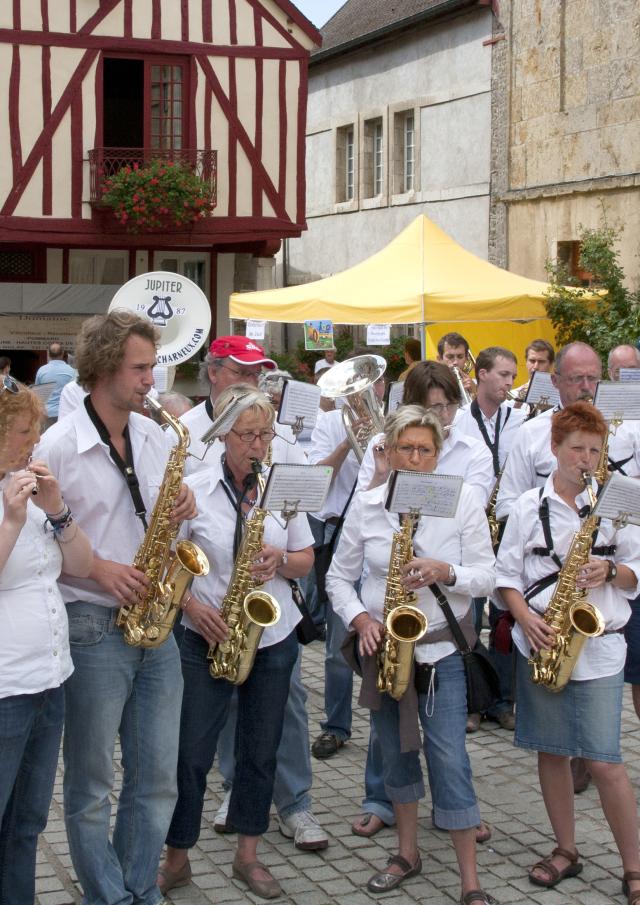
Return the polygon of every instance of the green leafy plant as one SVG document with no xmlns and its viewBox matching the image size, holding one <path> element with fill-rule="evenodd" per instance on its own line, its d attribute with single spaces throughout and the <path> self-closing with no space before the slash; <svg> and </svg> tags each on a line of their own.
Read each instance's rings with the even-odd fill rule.
<svg viewBox="0 0 640 905">
<path fill-rule="evenodd" d="M 211 183 L 202 179 L 188 164 L 167 160 L 153 160 L 143 167 L 136 163 L 124 166 L 114 175 L 105 180 L 102 202 L 113 209 L 115 218 L 132 233 L 152 229 L 188 226 L 212 214 L 215 205 Z"/>
<path fill-rule="evenodd" d="M 619 262 L 619 253 L 616 247 L 620 236 L 619 231 L 605 225 L 597 231 L 580 227 L 579 233 L 581 246 L 579 264 L 581 269 L 591 274 L 590 286 L 586 287 L 568 288 L 577 285 L 560 262 L 547 262 L 546 269 L 549 276 L 550 286 L 545 303 L 547 313 L 555 329 L 558 345 L 564 345 L 573 341 L 582 341 L 592 346 L 605 363 L 610 349 L 616 345 L 626 343 L 634 344 L 640 337 L 640 293 L 629 290 L 624 284 L 625 274 Z"/>
</svg>

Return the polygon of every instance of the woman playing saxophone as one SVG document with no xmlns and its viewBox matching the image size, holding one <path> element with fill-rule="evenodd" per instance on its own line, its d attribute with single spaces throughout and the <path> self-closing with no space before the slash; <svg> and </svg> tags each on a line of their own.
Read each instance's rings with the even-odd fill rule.
<svg viewBox="0 0 640 905">
<path fill-rule="evenodd" d="M 437 582 L 445 591 L 456 618 L 473 646 L 475 638 L 471 615 L 471 597 L 492 593 L 494 562 L 486 516 L 473 490 L 463 484 L 456 516 L 449 518 L 420 517 L 412 542 L 413 554 L 400 569 L 403 586 L 415 599 L 414 604 L 427 618 L 429 630 L 415 646 L 416 671 L 419 677 L 398 702 L 388 691 L 376 691 L 377 656 L 386 635 L 382 621 L 393 537 L 400 530 L 400 519 L 386 510 L 387 484 L 357 494 L 352 502 L 327 579 L 327 589 L 336 613 L 356 632 L 362 665 L 364 695 L 359 700 L 371 710 L 372 733 L 381 745 L 385 787 L 390 796 L 398 828 L 399 851 L 382 871 L 369 879 L 368 890 L 379 893 L 389 891 L 422 871 L 417 842 L 418 799 L 425 795 L 419 757 L 421 723 L 436 825 L 450 832 L 458 860 L 464 903 L 492 903 L 496 900 L 480 889 L 476 866 L 476 828 L 481 822 L 465 745 L 467 710 L 463 660 L 453 641 L 444 616 L 428 586 Z M 406 405 L 388 417 L 385 424 L 384 453 L 391 469 L 433 473 L 444 438 L 438 419 L 420 406 Z M 366 560 L 368 571 L 359 595 L 354 588 Z"/>
<path fill-rule="evenodd" d="M 556 843 L 553 853 L 533 866 L 528 875 L 532 884 L 550 888 L 582 871 L 575 840 L 574 797 L 570 757 L 583 757 L 597 787 L 604 812 L 620 852 L 624 870 L 623 891 L 630 903 L 640 901 L 640 865 L 636 803 L 620 752 L 620 727 L 626 646 L 622 630 L 630 615 L 629 600 L 636 596 L 640 564 L 640 535 L 633 525 L 619 530 L 609 521 L 590 518 L 590 490 L 597 490 L 595 479 L 587 490 L 584 477 L 595 472 L 608 428 L 599 411 L 581 400 L 552 415 L 551 448 L 558 465 L 543 487 L 522 494 L 509 518 L 498 557 L 497 587 L 516 621 L 513 633 L 516 653 L 517 712 L 514 744 L 537 752 L 540 784 Z M 558 599 L 581 600 L 584 590 L 604 621 L 604 631 L 586 639 L 567 685 L 554 695 L 539 681 L 547 666 L 566 657 L 567 646 L 561 618 L 546 619 L 544 614 L 557 609 Z M 586 545 L 574 542 L 585 535 Z M 533 673 L 527 661 L 531 656 L 534 667 Z"/>
<path fill-rule="evenodd" d="M 219 734 L 226 721 L 234 685 L 226 677 L 211 678 L 208 649 L 225 642 L 233 631 L 232 618 L 227 625 L 219 608 L 232 590 L 229 586 L 237 553 L 248 546 L 242 542 L 260 502 L 255 472 L 256 460 L 261 463 L 273 438 L 274 410 L 267 398 L 253 387 L 239 384 L 223 392 L 213 406 L 216 419 L 231 407 L 230 423 L 221 439 L 225 450 L 217 461 L 187 479 L 198 501 L 198 516 L 186 524 L 186 535 L 205 550 L 211 565 L 209 576 L 195 579 L 193 591 L 183 599 L 185 633 L 181 648 L 182 669 L 187 689 L 182 705 L 178 770 L 178 800 L 167 838 L 167 857 L 157 876 L 161 892 L 188 883 L 191 875 L 188 852 L 198 840 L 207 775 L 213 764 Z M 252 562 L 243 564 L 263 590 L 277 599 L 281 613 L 279 620 L 263 630 L 253 666 L 244 682 L 238 685 L 238 714 L 236 736 L 236 768 L 227 821 L 239 835 L 232 872 L 261 897 L 272 898 L 281 894 L 280 886 L 257 858 L 257 843 L 268 827 L 278 747 L 291 674 L 297 658 L 298 648 L 295 627 L 301 616 L 293 600 L 289 580 L 305 576 L 313 565 L 312 537 L 305 515 L 296 517 L 285 526 L 267 513 L 263 518 L 263 537 Z"/>
</svg>

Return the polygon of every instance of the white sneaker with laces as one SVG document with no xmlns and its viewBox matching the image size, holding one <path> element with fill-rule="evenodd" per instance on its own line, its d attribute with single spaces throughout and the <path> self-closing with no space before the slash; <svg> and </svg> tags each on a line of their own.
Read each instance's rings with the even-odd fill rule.
<svg viewBox="0 0 640 905">
<path fill-rule="evenodd" d="M 287 838 L 294 839 L 295 847 L 302 850 L 322 850 L 327 848 L 329 841 L 325 832 L 312 812 L 308 810 L 303 810 L 294 813 L 285 818 L 278 815 L 278 821 L 280 832 Z"/>
<path fill-rule="evenodd" d="M 231 794 L 231 788 L 226 793 L 222 802 L 214 818 L 214 830 L 218 833 L 222 834 L 228 832 L 226 828 L 226 824 Z"/>
</svg>

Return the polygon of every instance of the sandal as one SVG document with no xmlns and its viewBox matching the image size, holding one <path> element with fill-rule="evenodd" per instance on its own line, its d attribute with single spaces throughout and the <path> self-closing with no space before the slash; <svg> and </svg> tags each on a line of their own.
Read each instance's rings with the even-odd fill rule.
<svg viewBox="0 0 640 905">
<path fill-rule="evenodd" d="M 368 812 L 361 815 L 352 823 L 351 828 L 352 834 L 363 837 L 368 838 L 373 836 L 388 826 L 378 815 Z M 370 826 L 373 820 L 374 826 Z"/>
<path fill-rule="evenodd" d="M 628 898 L 628 905 L 636 905 L 636 903 L 640 903 L 640 890 L 631 891 L 629 887 L 629 881 L 636 881 L 640 880 L 640 872 L 636 871 L 628 871 L 624 873 L 622 880 L 622 894 Z"/>
<path fill-rule="evenodd" d="M 479 905 L 499 905 L 496 899 L 482 890 L 472 890 L 463 895 L 462 893 L 460 900 L 460 905 L 472 905 L 472 903 L 479 903 Z"/>
<path fill-rule="evenodd" d="M 381 893 L 389 891 L 398 887 L 406 880 L 421 873 L 422 869 L 421 858 L 418 856 L 416 863 L 412 866 L 403 856 L 395 855 L 388 859 L 387 866 L 396 865 L 402 869 L 403 873 L 399 874 L 383 871 L 374 875 L 367 883 L 367 888 L 370 892 L 377 893 Z"/>
<path fill-rule="evenodd" d="M 550 857 L 542 859 L 538 862 L 529 870 L 528 875 L 529 880 L 532 884 L 546 888 L 552 888 L 556 886 L 564 879 L 577 876 L 583 869 L 583 864 L 579 862 L 579 854 L 577 850 L 573 853 L 557 846 L 553 851 Z M 555 856 L 559 856 L 565 858 L 569 863 L 564 869 L 560 870 L 550 861 Z M 533 870 L 540 869 L 546 872 L 549 879 L 543 879 L 533 876 Z"/>
<path fill-rule="evenodd" d="M 232 874 L 234 878 L 244 881 L 255 895 L 261 898 L 266 899 L 276 898 L 282 896 L 282 889 L 279 883 L 271 874 L 268 868 L 260 862 L 256 861 L 247 863 L 234 861 L 232 867 Z M 269 879 L 261 879 L 255 876 L 257 870 L 264 870 L 267 874 Z"/>
<path fill-rule="evenodd" d="M 158 868 L 157 885 L 162 895 L 175 888 L 186 886 L 191 882 L 192 873 L 190 863 L 188 859 L 182 868 L 175 871 L 170 870 L 166 865 Z"/>
</svg>

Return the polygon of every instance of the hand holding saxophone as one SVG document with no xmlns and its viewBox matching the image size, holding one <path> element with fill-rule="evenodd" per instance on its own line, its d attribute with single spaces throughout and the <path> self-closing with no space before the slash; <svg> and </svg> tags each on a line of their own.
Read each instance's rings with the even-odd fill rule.
<svg viewBox="0 0 640 905">
<path fill-rule="evenodd" d="M 364 611 L 354 618 L 351 623 L 352 628 L 357 632 L 359 640 L 358 647 L 360 656 L 367 655 L 372 656 L 376 654 L 380 647 L 384 639 L 385 631 L 384 625 L 379 621 L 374 619 Z"/>
<path fill-rule="evenodd" d="M 254 578 L 260 582 L 263 583 L 273 579 L 279 566 L 282 564 L 282 550 L 268 544 L 262 546 L 259 556 L 253 562 L 251 569 L 251 573 Z"/>
<path fill-rule="evenodd" d="M 229 634 L 229 628 L 217 609 L 202 603 L 192 594 L 183 603 L 183 609 L 188 615 L 195 629 L 211 646 L 224 642 Z"/>
<path fill-rule="evenodd" d="M 595 588 L 603 586 L 606 582 L 609 571 L 609 561 L 605 559 L 598 559 L 590 557 L 588 561 L 580 567 L 576 580 L 576 586 L 581 589 Z"/>
<path fill-rule="evenodd" d="M 446 583 L 449 577 L 449 564 L 445 562 L 423 557 L 414 557 L 402 567 L 402 584 L 408 590 L 415 590 L 419 588 L 425 587 L 435 582 Z"/>
<path fill-rule="evenodd" d="M 100 559 L 95 554 L 92 567 L 89 577 L 98 583 L 103 590 L 110 596 L 116 598 L 121 605 L 127 605 L 136 602 L 138 594 L 143 594 L 149 583 L 145 573 L 131 566 L 113 561 Z"/>
<path fill-rule="evenodd" d="M 171 511 L 170 522 L 174 525 L 183 521 L 194 518 L 197 514 L 197 509 L 193 492 L 186 484 L 182 484 L 175 502 L 175 505 Z"/>
</svg>

